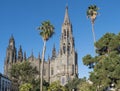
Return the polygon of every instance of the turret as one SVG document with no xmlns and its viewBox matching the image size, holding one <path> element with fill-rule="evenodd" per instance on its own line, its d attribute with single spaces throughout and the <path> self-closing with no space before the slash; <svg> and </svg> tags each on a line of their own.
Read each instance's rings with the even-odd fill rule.
<svg viewBox="0 0 120 91">
<path fill-rule="evenodd" d="M 26 61 L 26 52 L 24 52 L 24 59 L 22 60 Z"/>
<path fill-rule="evenodd" d="M 32 57 L 31 61 L 34 61 L 34 58 L 33 49 L 31 53 L 31 59 Z"/>
<path fill-rule="evenodd" d="M 23 61 L 23 54 L 21 45 L 20 45 L 18 53 L 18 61 L 21 62 Z"/>
<path fill-rule="evenodd" d="M 16 63 L 16 54 L 15 41 L 13 36 L 12 34 L 9 40 L 9 43 L 6 51 L 6 55 L 4 69 L 4 74 L 7 76 L 9 76 L 8 72 L 8 68 L 9 70 L 10 68 L 12 65 L 12 64 Z"/>
<path fill-rule="evenodd" d="M 13 35 L 11 35 L 11 38 L 10 38 L 8 47 L 6 53 L 6 57 L 7 63 L 15 63 L 16 61 L 16 54 L 15 41 Z"/>
<path fill-rule="evenodd" d="M 56 57 L 56 49 L 54 44 L 52 51 L 52 59 L 55 59 Z"/>
</svg>

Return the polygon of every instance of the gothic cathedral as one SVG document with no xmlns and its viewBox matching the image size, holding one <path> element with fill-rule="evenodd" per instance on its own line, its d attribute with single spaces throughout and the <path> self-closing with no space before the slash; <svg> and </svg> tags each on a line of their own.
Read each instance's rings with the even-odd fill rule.
<svg viewBox="0 0 120 91">
<path fill-rule="evenodd" d="M 52 55 L 52 57 L 48 58 L 48 60 L 44 62 L 43 76 L 46 81 L 51 83 L 52 82 L 59 80 L 63 86 L 64 85 L 68 82 L 68 80 L 74 79 L 72 78 L 78 77 L 78 69 L 77 54 L 75 50 L 74 41 L 74 39 L 72 33 L 72 25 L 69 18 L 68 13 L 68 7 L 66 7 L 64 19 L 62 26 L 61 36 L 60 41 L 60 48 L 58 54 L 56 51 L 55 46 L 53 46 Z M 40 55 L 39 53 L 38 58 L 35 58 L 32 52 L 31 55 L 31 56 L 27 58 L 26 57 L 26 52 L 23 53 L 21 45 L 20 47 L 17 54 L 16 50 L 17 50 L 15 46 L 15 41 L 13 36 L 10 37 L 8 48 L 7 46 L 6 57 L 4 67 L 4 74 L 9 77 L 9 75 L 8 71 L 11 67 L 11 65 L 19 62 L 28 61 L 33 65 L 31 66 L 37 67 L 38 72 L 40 67 L 40 65 L 39 65 L 41 58 L 40 60 Z"/>
</svg>

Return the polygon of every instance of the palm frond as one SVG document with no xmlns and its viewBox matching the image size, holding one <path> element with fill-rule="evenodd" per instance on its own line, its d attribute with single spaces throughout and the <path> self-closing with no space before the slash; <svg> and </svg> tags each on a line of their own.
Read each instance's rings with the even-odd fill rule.
<svg viewBox="0 0 120 91">
<path fill-rule="evenodd" d="M 39 30 L 40 34 L 44 40 L 48 40 L 54 33 L 54 26 L 49 22 L 51 21 L 45 21 L 43 22 L 42 22 L 40 27 L 38 27 L 38 31 L 39 29 L 40 31 Z"/>
<path fill-rule="evenodd" d="M 87 10 L 86 14 L 88 15 L 86 16 L 93 16 L 95 13 L 97 15 L 98 14 L 97 10 L 98 12 L 98 7 L 95 5 L 90 5 Z"/>
<path fill-rule="evenodd" d="M 97 10 L 98 12 L 98 7 L 95 5 L 90 5 L 87 10 L 86 14 L 88 18 L 90 18 L 92 23 L 94 24 L 94 22 L 98 14 Z"/>
</svg>

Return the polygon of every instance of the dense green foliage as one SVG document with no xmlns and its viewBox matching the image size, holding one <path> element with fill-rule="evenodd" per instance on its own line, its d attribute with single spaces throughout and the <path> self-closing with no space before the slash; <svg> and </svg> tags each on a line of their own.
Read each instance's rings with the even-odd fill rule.
<svg viewBox="0 0 120 91">
<path fill-rule="evenodd" d="M 12 66 L 9 72 L 11 76 L 13 83 L 15 83 L 19 86 L 18 87 L 22 85 L 22 84 L 26 84 L 27 83 L 32 85 L 34 89 L 38 84 L 39 86 L 38 82 L 39 80 L 34 78 L 36 78 L 36 75 L 38 75 L 38 73 L 35 67 L 31 66 L 31 65 L 27 60 L 26 62 L 18 63 L 17 63 L 13 65 Z"/>
<path fill-rule="evenodd" d="M 38 80 L 36 80 L 32 83 L 34 87 L 33 88 L 31 91 L 40 91 L 40 81 Z M 49 83 L 47 82 L 43 79 L 43 91 L 47 91 L 49 86 Z"/>
<path fill-rule="evenodd" d="M 82 81 L 78 78 L 74 78 L 73 80 L 69 80 L 67 84 L 64 86 L 70 91 L 73 89 L 77 89 L 77 85 L 81 83 L 79 82 Z"/>
<path fill-rule="evenodd" d="M 100 91 L 102 91 L 107 88 L 112 86 L 112 88 L 116 88 L 116 89 L 120 88 L 120 33 L 116 35 L 116 34 L 111 33 L 107 33 L 95 43 L 97 56 L 93 57 L 89 54 L 84 57 L 83 58 L 83 63 L 90 68 L 93 68 L 93 72 L 90 73 L 90 78 L 89 78 L 93 83 L 94 87 Z"/>
<path fill-rule="evenodd" d="M 37 69 L 32 66 L 31 65 L 28 61 L 21 63 L 17 63 L 13 65 L 12 66 L 10 70 L 10 72 L 12 79 L 13 82 L 17 83 L 20 91 L 30 91 L 28 90 L 33 91 L 39 91 L 40 89 L 40 82 L 37 78 L 36 80 L 36 75 L 38 75 L 38 72 L 35 70 Z M 49 83 L 44 80 L 43 83 L 43 91 L 69 91 L 73 89 L 78 89 L 79 87 L 80 85 L 81 87 L 81 82 L 83 82 L 82 80 L 78 78 L 74 78 L 74 79 L 67 82 L 69 83 L 65 85 L 67 86 L 61 86 L 59 82 L 54 82 L 49 85 Z"/>
<path fill-rule="evenodd" d="M 32 87 L 33 88 L 31 84 L 27 83 L 25 83 L 20 86 L 20 91 L 31 91 Z"/>
<path fill-rule="evenodd" d="M 56 82 L 51 83 L 48 89 L 48 91 L 68 91 L 65 87 L 60 85 L 60 82 L 56 81 Z"/>
<path fill-rule="evenodd" d="M 95 91 L 95 87 L 94 89 L 92 82 L 88 81 L 84 78 L 82 79 L 81 79 L 80 83 L 77 85 L 78 91 Z"/>
</svg>

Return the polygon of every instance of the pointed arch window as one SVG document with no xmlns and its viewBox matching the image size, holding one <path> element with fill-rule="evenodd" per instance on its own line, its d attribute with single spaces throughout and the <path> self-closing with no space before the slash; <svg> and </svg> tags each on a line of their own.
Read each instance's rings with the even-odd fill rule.
<svg viewBox="0 0 120 91">
<path fill-rule="evenodd" d="M 70 53 L 70 44 L 67 48 L 67 51 L 69 55 Z"/>
<path fill-rule="evenodd" d="M 66 29 L 64 29 L 64 38 L 66 35 Z"/>
<path fill-rule="evenodd" d="M 65 55 L 66 49 L 65 44 L 63 47 L 63 52 Z"/>
<path fill-rule="evenodd" d="M 8 65 L 9 62 L 9 58 L 8 56 L 7 63 Z"/>
<path fill-rule="evenodd" d="M 67 37 L 69 37 L 69 30 L 67 30 Z"/>
</svg>

